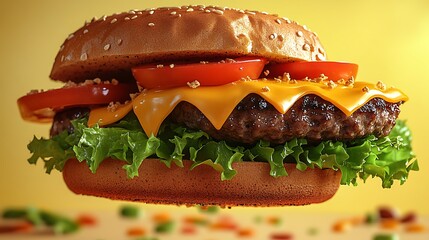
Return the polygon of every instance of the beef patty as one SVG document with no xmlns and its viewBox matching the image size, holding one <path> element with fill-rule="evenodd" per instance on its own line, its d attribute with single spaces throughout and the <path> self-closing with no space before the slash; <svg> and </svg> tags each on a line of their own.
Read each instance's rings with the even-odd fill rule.
<svg viewBox="0 0 429 240">
<path fill-rule="evenodd" d="M 180 124 L 192 129 L 200 129 L 216 139 L 251 144 L 263 139 L 278 145 L 294 138 L 303 138 L 313 141 L 334 140 L 345 141 L 367 136 L 372 134 L 379 137 L 388 135 L 395 124 L 396 119 L 400 111 L 399 107 L 401 103 L 390 103 L 380 98 L 372 99 L 356 111 L 351 116 L 347 116 L 333 104 L 315 95 L 308 95 L 301 98 L 284 114 L 279 113 L 271 104 L 257 94 L 250 94 L 237 105 L 220 130 L 215 129 L 208 119 L 194 106 L 186 102 L 179 103 L 168 117 L 170 121 Z M 57 113 L 51 131 L 51 135 L 55 135 L 64 130 L 72 131 L 70 120 L 84 115 L 88 110 L 81 108 L 76 108 Z"/>
<path fill-rule="evenodd" d="M 186 102 L 179 103 L 169 117 L 173 121 L 184 125 L 190 128 L 204 131 L 214 138 L 250 144 L 262 139 L 274 143 L 283 143 L 294 138 L 304 138 L 311 141 L 332 140 L 344 141 L 362 137 L 373 134 L 379 137 L 388 135 L 395 124 L 395 120 L 400 112 L 400 103 L 389 103 L 380 98 L 376 98 L 371 100 L 348 117 L 333 104 L 315 95 L 308 95 L 301 98 L 284 114 L 279 113 L 271 104 L 257 94 L 251 94 L 242 100 L 233 111 L 220 130 L 216 130 L 207 118 L 194 106 Z"/>
</svg>

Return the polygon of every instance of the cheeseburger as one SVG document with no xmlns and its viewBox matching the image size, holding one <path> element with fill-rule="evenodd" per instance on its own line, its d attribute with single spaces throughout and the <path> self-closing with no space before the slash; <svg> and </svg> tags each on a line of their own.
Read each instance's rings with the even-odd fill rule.
<svg viewBox="0 0 429 240">
<path fill-rule="evenodd" d="M 52 123 L 49 139 L 35 137 L 27 146 L 32 154 L 28 161 L 33 164 L 42 161 L 48 174 L 54 169 L 61 171 L 68 187 L 75 193 L 124 200 L 166 204 L 195 204 L 233 206 L 262 206 L 301 205 L 326 201 L 334 195 L 340 184 L 357 185 L 357 179 L 380 178 L 382 187 L 389 188 L 396 181 L 404 184 L 411 170 L 419 170 L 411 146 L 410 132 L 403 121 L 397 120 L 400 105 L 408 99 L 399 89 L 388 87 L 382 82 L 370 83 L 357 80 L 357 64 L 327 61 L 326 53 L 317 35 L 306 27 L 286 18 L 262 12 L 199 5 L 191 6 L 137 10 L 94 19 L 67 37 L 57 55 L 50 75 L 51 79 L 65 82 L 62 88 L 45 91 L 33 91 L 17 100 L 21 114 L 24 120 Z"/>
</svg>

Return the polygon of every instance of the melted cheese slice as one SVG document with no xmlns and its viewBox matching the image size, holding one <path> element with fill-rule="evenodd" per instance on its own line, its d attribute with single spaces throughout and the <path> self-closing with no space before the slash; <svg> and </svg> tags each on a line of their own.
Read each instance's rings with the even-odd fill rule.
<svg viewBox="0 0 429 240">
<path fill-rule="evenodd" d="M 408 97 L 402 92 L 395 88 L 389 88 L 383 91 L 378 89 L 375 84 L 360 82 L 355 82 L 353 86 L 349 86 L 339 85 L 333 88 L 328 87 L 326 84 L 303 81 L 298 81 L 294 83 L 256 80 L 250 81 L 239 81 L 220 86 L 200 87 L 194 89 L 189 87 L 184 87 L 162 90 L 148 90 L 143 92 L 135 98 L 132 102 L 120 106 L 117 110 L 113 112 L 104 107 L 91 110 L 88 125 L 92 126 L 97 123 L 102 126 L 110 124 L 119 120 L 133 109 L 142 127 L 147 135 L 156 135 L 162 122 L 170 114 L 177 104 L 183 101 L 188 102 L 198 108 L 217 129 L 221 128 L 228 117 L 241 100 L 251 93 L 258 94 L 275 107 L 282 114 L 286 113 L 291 106 L 300 98 L 305 95 L 314 94 L 332 103 L 348 116 L 358 109 L 370 100 L 374 98 L 381 98 L 388 102 L 393 102 L 407 101 Z M 368 91 L 362 91 L 366 86 Z"/>
</svg>

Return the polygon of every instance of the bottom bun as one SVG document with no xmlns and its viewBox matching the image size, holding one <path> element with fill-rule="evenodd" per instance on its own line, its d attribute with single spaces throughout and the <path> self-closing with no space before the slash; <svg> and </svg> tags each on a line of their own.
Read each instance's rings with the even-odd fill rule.
<svg viewBox="0 0 429 240">
<path fill-rule="evenodd" d="M 199 204 L 203 205 L 236 206 L 270 206 L 293 205 L 303 205 L 322 202 L 331 198 L 336 192 L 340 185 L 341 173 L 330 169 L 308 169 L 304 171 L 297 170 L 295 164 L 284 164 L 289 175 L 285 177 L 274 178 L 269 175 L 270 169 L 269 164 L 261 162 L 246 162 L 234 163 L 233 167 L 237 170 L 237 174 L 230 180 L 221 181 L 219 173 L 210 166 L 204 165 L 191 170 L 192 161 L 183 160 L 184 168 L 179 167 L 173 164 L 170 168 L 157 159 L 145 159 L 140 167 L 139 176 L 132 179 L 127 178 L 125 171 L 122 167 L 124 162 L 119 160 L 107 159 L 102 162 L 95 174 L 91 173 L 85 162 L 80 163 L 75 159 L 71 159 L 66 162 L 63 172 L 64 180 L 71 191 L 78 194 L 90 195 L 112 199 L 164 204 L 191 205 Z"/>
</svg>

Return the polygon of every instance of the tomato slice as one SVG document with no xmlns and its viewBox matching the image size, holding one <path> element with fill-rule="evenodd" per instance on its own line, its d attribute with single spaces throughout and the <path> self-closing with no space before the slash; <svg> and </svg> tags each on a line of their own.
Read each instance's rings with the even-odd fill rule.
<svg viewBox="0 0 429 240">
<path fill-rule="evenodd" d="M 328 79 L 335 81 L 342 79 L 347 80 L 351 78 L 356 78 L 357 73 L 358 69 L 358 65 L 353 63 L 340 62 L 326 61 L 321 61 L 307 62 L 302 61 L 296 62 L 284 63 L 280 64 L 266 65 L 266 70 L 270 71 L 267 77 L 272 78 L 282 76 L 285 72 L 289 73 L 291 78 L 297 80 L 305 79 L 307 77 L 311 79 L 318 78 L 322 74 L 328 77 Z"/>
<path fill-rule="evenodd" d="M 256 58 L 244 57 L 242 58 L 237 58 L 232 61 L 203 63 L 197 63 L 173 65 L 153 65 L 155 64 L 139 66 L 132 69 L 132 73 L 140 86 L 147 89 L 162 89 L 185 86 L 197 80 L 200 86 L 214 86 L 221 85 L 249 77 L 252 79 L 258 79 L 267 61 L 262 58 Z"/>
<path fill-rule="evenodd" d="M 94 84 L 92 85 L 83 85 L 74 87 L 60 88 L 27 95 L 19 98 L 17 102 L 22 118 L 29 121 L 42 122 L 50 122 L 53 117 L 55 112 L 66 107 L 77 106 L 83 106 L 103 104 L 107 104 L 111 102 L 123 102 L 130 99 L 129 93 L 134 93 L 138 91 L 136 84 Z"/>
</svg>

